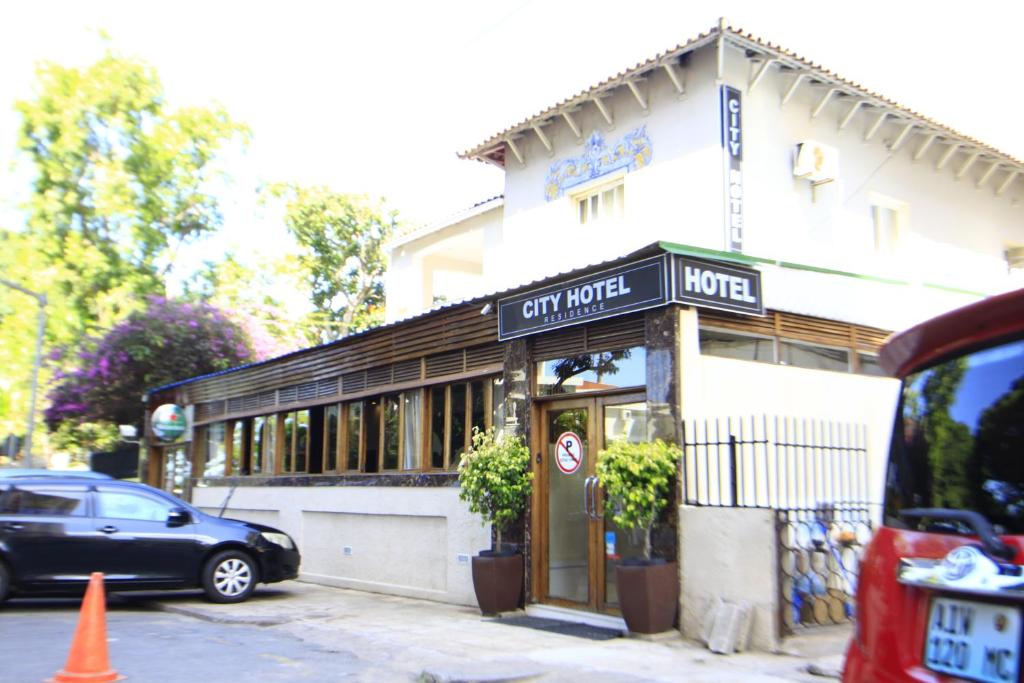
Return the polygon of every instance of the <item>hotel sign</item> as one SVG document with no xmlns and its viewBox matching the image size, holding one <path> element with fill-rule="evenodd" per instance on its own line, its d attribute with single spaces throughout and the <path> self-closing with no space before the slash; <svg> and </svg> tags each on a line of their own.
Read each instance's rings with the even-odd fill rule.
<svg viewBox="0 0 1024 683">
<path fill-rule="evenodd" d="M 675 301 L 699 306 L 755 315 L 764 315 L 764 309 L 759 271 L 734 265 L 677 256 L 674 261 Z"/>
<path fill-rule="evenodd" d="M 722 263 L 666 254 L 613 268 L 502 299 L 498 303 L 499 340 L 506 340 L 664 305 L 674 302 L 760 315 L 764 314 L 759 271 Z"/>
<path fill-rule="evenodd" d="M 722 144 L 724 157 L 725 213 L 725 244 L 728 251 L 743 252 L 744 214 L 744 200 L 742 167 L 743 157 L 742 100 L 740 91 L 729 86 L 721 85 L 720 90 L 721 128 Z"/>
<path fill-rule="evenodd" d="M 499 340 L 506 340 L 547 330 L 588 322 L 663 305 L 668 301 L 668 270 L 665 256 L 659 256 L 506 298 L 498 302 Z"/>
</svg>

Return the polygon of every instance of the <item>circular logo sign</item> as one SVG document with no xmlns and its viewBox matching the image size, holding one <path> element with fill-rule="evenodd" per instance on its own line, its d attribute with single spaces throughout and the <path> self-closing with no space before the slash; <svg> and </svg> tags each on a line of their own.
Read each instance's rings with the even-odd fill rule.
<svg viewBox="0 0 1024 683">
<path fill-rule="evenodd" d="M 175 404 L 163 404 L 153 412 L 151 421 L 152 431 L 159 440 L 166 442 L 172 442 L 179 438 L 186 430 L 186 418 L 184 410 Z"/>
<path fill-rule="evenodd" d="M 579 469 L 583 461 L 584 453 L 582 442 L 579 436 L 573 432 L 564 432 L 558 437 L 555 447 L 555 458 L 558 469 L 565 474 L 573 474 Z"/>
</svg>

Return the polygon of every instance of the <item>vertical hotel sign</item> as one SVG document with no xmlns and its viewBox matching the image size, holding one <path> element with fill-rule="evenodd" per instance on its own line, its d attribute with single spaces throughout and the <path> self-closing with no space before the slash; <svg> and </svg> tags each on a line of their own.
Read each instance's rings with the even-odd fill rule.
<svg viewBox="0 0 1024 683">
<path fill-rule="evenodd" d="M 743 206 L 743 178 L 742 171 L 743 149 L 741 92 L 732 87 L 720 85 L 721 129 L 724 160 L 725 208 L 725 244 L 728 251 L 739 252 L 743 251 L 743 229 L 744 225 Z"/>
</svg>

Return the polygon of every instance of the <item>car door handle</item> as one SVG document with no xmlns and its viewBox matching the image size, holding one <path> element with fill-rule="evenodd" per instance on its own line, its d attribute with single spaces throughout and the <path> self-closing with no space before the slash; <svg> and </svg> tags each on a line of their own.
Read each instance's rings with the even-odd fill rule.
<svg viewBox="0 0 1024 683">
<path fill-rule="evenodd" d="M 3 525 L 3 529 L 7 531 L 19 531 L 24 529 L 24 525 L 17 523 L 7 523 Z"/>
<path fill-rule="evenodd" d="M 119 531 L 118 527 L 110 525 L 106 525 L 98 530 L 106 534 L 110 534 L 115 533 Z"/>
</svg>

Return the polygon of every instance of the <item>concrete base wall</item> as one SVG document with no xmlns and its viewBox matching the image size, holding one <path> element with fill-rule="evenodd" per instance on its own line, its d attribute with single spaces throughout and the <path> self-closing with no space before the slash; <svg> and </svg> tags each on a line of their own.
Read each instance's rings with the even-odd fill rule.
<svg viewBox="0 0 1024 683">
<path fill-rule="evenodd" d="M 774 511 L 766 509 L 697 507 L 682 506 L 679 510 L 679 534 L 681 573 L 680 624 L 683 635 L 688 638 L 699 639 L 706 618 L 718 599 L 732 603 L 746 602 L 754 609 L 751 648 L 772 652 L 778 649 L 780 637 L 777 621 L 778 609 L 778 568 Z"/>
<path fill-rule="evenodd" d="M 275 526 L 292 535 L 302 554 L 301 576 L 304 580 L 335 586 L 475 606 L 470 557 L 490 545 L 490 529 L 458 499 L 458 488 L 357 487 L 237 487 L 223 516 Z M 193 489 L 193 503 L 208 513 L 218 514 L 230 489 L 226 487 L 206 487 Z"/>
</svg>

